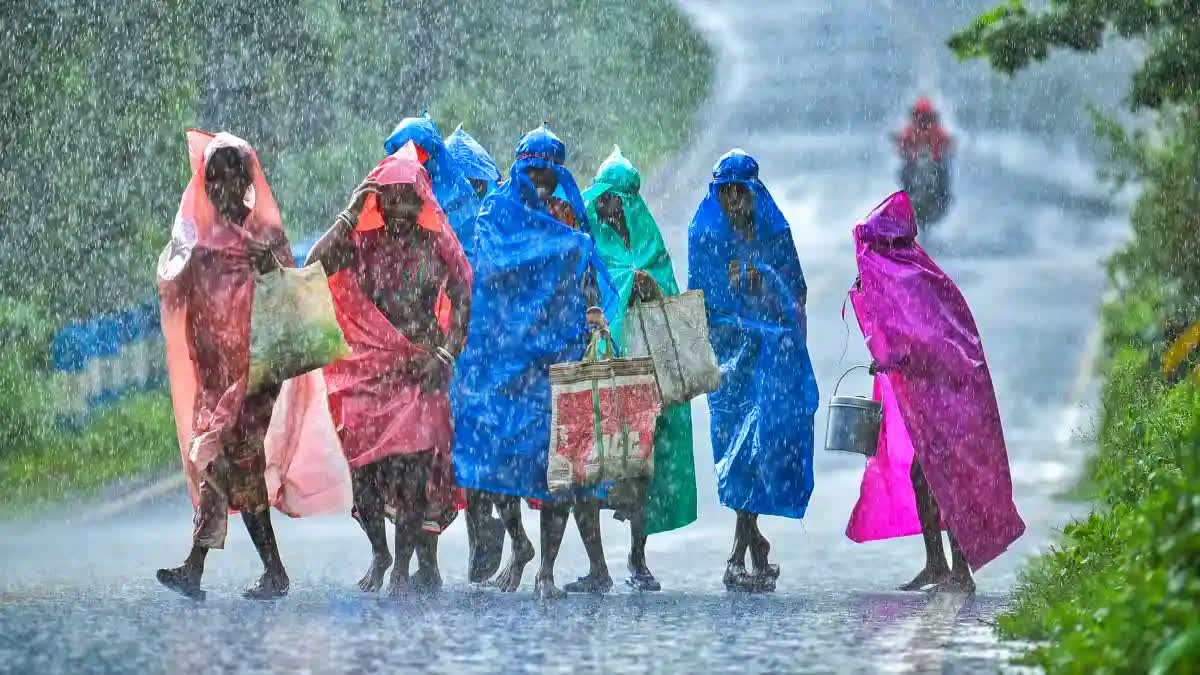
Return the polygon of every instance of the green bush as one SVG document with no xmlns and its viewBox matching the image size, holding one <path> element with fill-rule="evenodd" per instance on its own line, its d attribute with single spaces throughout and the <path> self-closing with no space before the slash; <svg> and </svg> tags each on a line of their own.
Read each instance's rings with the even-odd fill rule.
<svg viewBox="0 0 1200 675">
<path fill-rule="evenodd" d="M 1108 369 L 1098 450 L 1092 470 L 1102 498 L 1099 508 L 1087 520 L 1066 526 L 1062 543 L 1030 564 L 998 624 L 1005 637 L 1048 641 L 1030 652 L 1027 660 L 1055 673 L 1123 673 L 1158 668 L 1161 673 L 1183 673 L 1200 660 L 1200 573 L 1200 486 L 1197 482 L 1197 448 L 1200 444 L 1200 390 L 1191 381 L 1169 387 L 1146 369 L 1147 351 L 1127 348 L 1115 355 Z"/>
<path fill-rule="evenodd" d="M 37 444 L 27 444 L 10 450 L 0 462 L 0 514 L 17 515 L 34 511 L 49 500 L 86 497 L 117 480 L 170 466 L 172 461 L 178 462 L 179 450 L 169 396 L 164 392 L 152 392 L 131 397 L 97 414 L 84 430 L 78 434 L 52 432 L 43 436 Z"/>
<path fill-rule="evenodd" d="M 53 406 L 52 393 L 42 372 L 45 365 L 54 323 L 34 304 L 0 296 L 0 365 L 0 461 L 18 449 L 43 442 L 53 431 Z"/>
</svg>

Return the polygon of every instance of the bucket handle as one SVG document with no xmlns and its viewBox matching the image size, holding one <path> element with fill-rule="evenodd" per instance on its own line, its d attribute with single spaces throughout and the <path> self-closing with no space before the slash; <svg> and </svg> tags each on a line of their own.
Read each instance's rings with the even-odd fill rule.
<svg viewBox="0 0 1200 675">
<path fill-rule="evenodd" d="M 864 365 L 857 365 L 850 368 L 843 373 L 839 378 L 836 384 L 834 389 L 833 396 L 837 396 L 840 385 L 845 377 L 851 372 L 858 369 L 865 369 L 869 371 L 871 367 Z"/>
</svg>

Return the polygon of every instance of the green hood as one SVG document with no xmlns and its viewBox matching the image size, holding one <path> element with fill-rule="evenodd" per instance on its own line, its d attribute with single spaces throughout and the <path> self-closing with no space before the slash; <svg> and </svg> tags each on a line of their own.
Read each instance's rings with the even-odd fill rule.
<svg viewBox="0 0 1200 675">
<path fill-rule="evenodd" d="M 640 194 L 641 176 L 635 167 L 615 145 L 612 153 L 601 165 L 592 184 L 583 194 L 589 220 L 594 224 L 593 235 L 599 254 L 605 263 L 620 294 L 620 302 L 614 305 L 613 316 L 607 317 L 615 339 L 622 348 L 624 315 L 633 291 L 634 272 L 640 269 L 650 274 L 658 283 L 667 297 L 679 293 L 670 258 L 656 223 Z M 625 242 L 618 232 L 598 218 L 595 207 L 596 201 L 608 191 L 617 194 L 623 202 L 625 219 L 630 235 L 630 247 L 626 247 Z"/>
</svg>

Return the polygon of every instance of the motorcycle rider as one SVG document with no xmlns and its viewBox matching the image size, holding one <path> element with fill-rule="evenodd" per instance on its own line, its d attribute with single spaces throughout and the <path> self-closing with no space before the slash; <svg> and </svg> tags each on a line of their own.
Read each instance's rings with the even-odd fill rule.
<svg viewBox="0 0 1200 675">
<path fill-rule="evenodd" d="M 901 184 L 907 191 L 913 183 L 914 172 L 918 165 L 918 160 L 923 153 L 927 153 L 938 171 L 937 183 L 943 196 L 948 191 L 949 163 L 954 147 L 953 139 L 940 124 L 939 114 L 929 98 L 922 96 L 913 105 L 909 124 L 894 138 L 904 163 L 901 174 Z"/>
</svg>

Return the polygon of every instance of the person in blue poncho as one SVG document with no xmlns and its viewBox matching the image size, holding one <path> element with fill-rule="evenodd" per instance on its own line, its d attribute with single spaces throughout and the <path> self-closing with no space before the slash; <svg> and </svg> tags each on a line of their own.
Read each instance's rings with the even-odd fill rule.
<svg viewBox="0 0 1200 675">
<path fill-rule="evenodd" d="M 770 545 L 758 528 L 757 519 L 761 514 L 803 518 L 813 489 L 813 420 L 818 404 L 818 391 L 806 344 L 806 285 L 788 223 L 760 179 L 757 161 L 737 148 L 723 155 L 715 166 L 708 192 L 689 226 L 689 287 L 705 292 L 711 340 L 721 365 L 722 385 L 708 397 L 711 415 L 711 438 L 721 504 L 737 512 L 733 551 L 723 579 L 728 590 L 756 592 L 773 591 L 779 574 L 779 566 L 768 563 Z M 745 564 L 746 549 L 750 550 L 753 572 L 748 574 Z"/>
<path fill-rule="evenodd" d="M 480 200 L 499 185 L 501 175 L 494 160 L 478 142 L 459 125 L 453 133 L 445 139 L 446 150 L 454 159 L 469 182 Z"/>
<path fill-rule="evenodd" d="M 399 123 L 385 141 L 384 148 L 387 155 L 393 155 L 409 142 L 413 142 L 418 150 L 418 155 L 431 178 L 435 197 L 446 215 L 468 258 L 472 256 L 474 236 L 474 223 L 479 206 L 479 199 L 464 173 L 461 165 L 448 150 L 435 123 L 426 113 L 419 117 L 405 118 Z"/>
<path fill-rule="evenodd" d="M 552 364 L 582 359 L 592 329 L 606 327 L 602 305 L 616 301 L 616 293 L 589 233 L 590 229 L 580 193 L 570 172 L 556 161 L 558 138 L 544 126 L 529 132 L 519 141 L 508 181 L 484 198 L 477 221 L 472 320 L 468 335 L 468 347 L 458 362 L 452 390 L 456 435 L 453 455 L 456 481 L 462 487 L 491 494 L 496 500 L 513 544 L 510 556 L 494 583 L 504 592 L 518 589 L 524 567 L 535 553 L 520 523 L 519 497 L 541 501 L 541 565 L 534 590 L 539 597 L 550 598 L 565 595 L 554 583 L 553 569 L 574 497 L 603 498 L 604 488 L 582 489 L 570 496 L 552 495 L 547 488 L 547 461 L 551 413 L 551 391 L 548 370 Z M 566 192 L 568 209 L 556 218 L 548 202 L 559 186 Z"/>
</svg>

